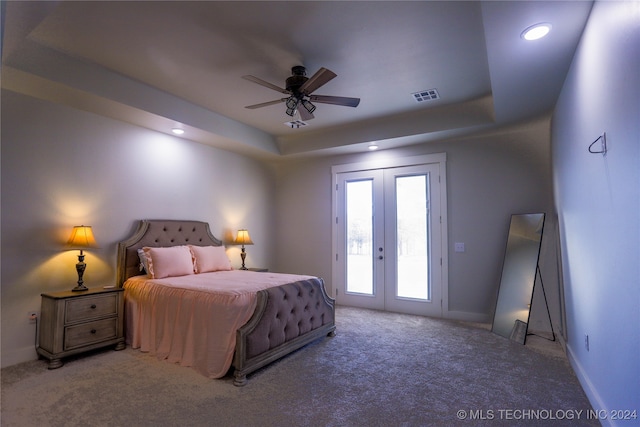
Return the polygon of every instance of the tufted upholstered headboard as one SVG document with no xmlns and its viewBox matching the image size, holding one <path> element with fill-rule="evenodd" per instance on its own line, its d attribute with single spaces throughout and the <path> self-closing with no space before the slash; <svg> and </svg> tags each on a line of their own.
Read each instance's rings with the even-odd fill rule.
<svg viewBox="0 0 640 427">
<path fill-rule="evenodd" d="M 118 243 L 117 264 L 117 286 L 122 287 L 124 282 L 130 277 L 140 274 L 139 264 L 138 249 L 144 247 L 166 247 L 182 245 L 211 246 L 222 246 L 222 241 L 213 236 L 208 223 L 199 221 L 183 220 L 141 220 L 134 234 L 126 240 Z"/>
</svg>

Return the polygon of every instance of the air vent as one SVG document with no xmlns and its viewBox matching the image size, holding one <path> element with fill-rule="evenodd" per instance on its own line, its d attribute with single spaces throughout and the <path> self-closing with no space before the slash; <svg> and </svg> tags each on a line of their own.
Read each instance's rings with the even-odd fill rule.
<svg viewBox="0 0 640 427">
<path fill-rule="evenodd" d="M 412 95 L 415 101 L 419 103 L 427 101 L 431 101 L 435 100 L 440 99 L 439 95 L 436 89 L 428 89 L 430 90 L 426 90 L 414 93 Z"/>
<path fill-rule="evenodd" d="M 307 125 L 307 123 L 303 121 L 299 120 L 292 120 L 294 121 L 285 122 L 284 124 L 289 127 L 292 128 L 296 128 L 296 129 Z"/>
</svg>

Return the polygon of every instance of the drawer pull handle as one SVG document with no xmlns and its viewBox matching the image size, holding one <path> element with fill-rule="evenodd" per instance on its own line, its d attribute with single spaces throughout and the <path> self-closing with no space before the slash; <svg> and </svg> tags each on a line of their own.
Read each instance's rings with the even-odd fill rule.
<svg viewBox="0 0 640 427">
<path fill-rule="evenodd" d="M 95 303 L 94 305 L 93 303 L 90 308 L 93 309 L 97 308 L 96 307 Z"/>
<path fill-rule="evenodd" d="M 95 334 L 97 332 L 96 329 L 92 329 L 90 332 L 92 333 L 90 334 Z"/>
</svg>

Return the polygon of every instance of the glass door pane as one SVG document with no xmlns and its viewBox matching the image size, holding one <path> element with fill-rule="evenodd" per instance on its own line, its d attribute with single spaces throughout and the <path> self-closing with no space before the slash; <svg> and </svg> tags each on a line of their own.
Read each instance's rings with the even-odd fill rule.
<svg viewBox="0 0 640 427">
<path fill-rule="evenodd" d="M 346 292 L 373 295 L 374 291 L 373 278 L 373 180 L 368 179 L 359 181 L 348 181 L 345 186 L 346 210 L 346 241 L 347 263 L 346 267 L 347 273 Z"/>
<path fill-rule="evenodd" d="M 396 204 L 396 234 L 397 276 L 396 297 L 403 298 L 429 300 L 429 284 L 428 229 L 428 196 L 427 175 L 417 175 L 415 176 L 396 176 L 395 182 Z"/>
</svg>

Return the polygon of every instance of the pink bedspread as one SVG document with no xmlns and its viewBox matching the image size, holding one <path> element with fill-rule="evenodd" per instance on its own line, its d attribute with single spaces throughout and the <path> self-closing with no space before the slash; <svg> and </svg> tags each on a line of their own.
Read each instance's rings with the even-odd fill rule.
<svg viewBox="0 0 640 427">
<path fill-rule="evenodd" d="M 271 287 L 311 278 L 312 276 L 232 270 L 160 279 L 149 279 L 145 276 L 132 277 L 124 283 L 125 297 L 126 341 L 133 347 L 180 365 L 192 367 L 205 376 L 212 378 L 219 378 L 225 375 L 231 366 L 235 347 L 236 330 L 249 320 L 256 307 L 257 291 Z"/>
</svg>

